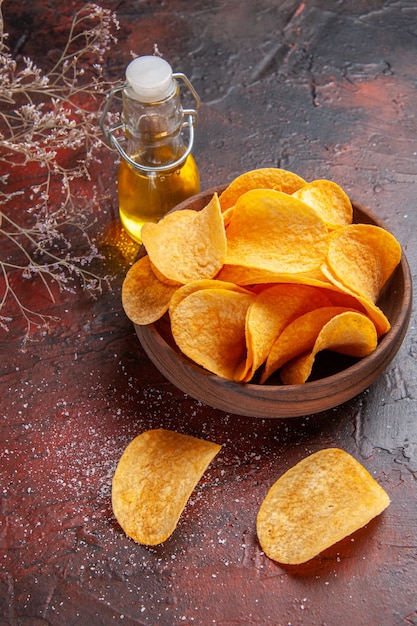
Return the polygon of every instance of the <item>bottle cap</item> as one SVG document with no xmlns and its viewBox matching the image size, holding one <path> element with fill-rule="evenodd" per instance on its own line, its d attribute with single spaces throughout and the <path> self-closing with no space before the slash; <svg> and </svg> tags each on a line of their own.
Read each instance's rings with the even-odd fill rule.
<svg viewBox="0 0 417 626">
<path fill-rule="evenodd" d="M 158 102 L 167 98 L 173 93 L 175 86 L 172 69 L 168 62 L 159 57 L 150 55 L 136 58 L 126 67 L 126 78 L 127 82 L 131 87 L 137 99 L 143 102 Z"/>
</svg>

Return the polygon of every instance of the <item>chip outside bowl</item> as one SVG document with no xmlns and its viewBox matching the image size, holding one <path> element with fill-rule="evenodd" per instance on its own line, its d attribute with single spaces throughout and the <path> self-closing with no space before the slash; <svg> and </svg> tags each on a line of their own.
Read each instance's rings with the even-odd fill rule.
<svg viewBox="0 0 417 626">
<path fill-rule="evenodd" d="M 216 409 L 238 415 L 259 418 L 287 418 L 303 416 L 327 410 L 346 402 L 366 389 L 377 379 L 388 366 L 397 353 L 405 337 L 411 316 L 412 302 L 412 281 L 407 259 L 403 253 L 400 263 L 381 293 L 378 304 L 390 321 L 391 329 L 380 341 L 374 352 L 336 373 L 299 385 L 240 383 L 229 381 L 209 372 L 193 362 L 180 352 L 172 338 L 167 315 L 153 324 L 145 326 L 135 325 L 136 333 L 146 354 L 162 374 L 175 386 L 192 397 Z M 178 205 L 174 210 L 190 209 L 201 210 L 207 203 L 215 192 L 221 193 L 223 186 L 204 191 Z M 352 202 L 354 209 L 354 221 L 377 225 L 388 230 L 382 221 L 357 202 Z"/>
</svg>

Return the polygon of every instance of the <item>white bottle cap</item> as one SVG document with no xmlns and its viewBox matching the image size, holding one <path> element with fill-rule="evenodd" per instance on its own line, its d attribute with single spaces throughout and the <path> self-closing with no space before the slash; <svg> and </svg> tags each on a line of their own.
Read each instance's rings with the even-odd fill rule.
<svg viewBox="0 0 417 626">
<path fill-rule="evenodd" d="M 168 62 L 159 57 L 150 55 L 136 58 L 126 67 L 126 78 L 127 82 L 132 88 L 137 99 L 143 102 L 158 102 L 165 99 L 171 95 L 175 88 L 175 84 L 172 74 L 172 69 Z"/>
</svg>

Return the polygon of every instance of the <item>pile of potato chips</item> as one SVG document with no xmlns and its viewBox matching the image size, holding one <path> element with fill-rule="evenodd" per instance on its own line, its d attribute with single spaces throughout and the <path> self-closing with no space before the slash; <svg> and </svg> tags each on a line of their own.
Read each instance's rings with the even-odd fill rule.
<svg viewBox="0 0 417 626">
<path fill-rule="evenodd" d="M 352 223 L 353 213 L 351 201 L 339 185 L 327 180 L 305 181 L 295 174 L 282 169 L 263 168 L 240 175 L 219 195 L 215 194 L 201 212 L 189 209 L 171 212 L 158 223 L 146 223 L 141 233 L 146 254 L 130 268 L 123 283 L 122 300 L 126 314 L 136 325 L 152 324 L 168 312 L 173 337 L 180 351 L 197 364 L 220 377 L 240 382 L 265 382 L 277 371 L 283 384 L 299 384 L 309 380 L 317 353 L 327 350 L 355 357 L 367 356 L 376 348 L 379 338 L 389 330 L 390 322 L 376 303 L 381 290 L 401 260 L 401 247 L 393 235 L 376 225 Z"/>
</svg>

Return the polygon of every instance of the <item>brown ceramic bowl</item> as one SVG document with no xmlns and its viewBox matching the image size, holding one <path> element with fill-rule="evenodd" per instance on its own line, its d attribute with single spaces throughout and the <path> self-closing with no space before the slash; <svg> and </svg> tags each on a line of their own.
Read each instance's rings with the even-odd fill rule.
<svg viewBox="0 0 417 626">
<path fill-rule="evenodd" d="M 316 360 L 314 379 L 302 385 L 283 385 L 273 379 L 263 385 L 253 383 L 243 384 L 223 379 L 198 366 L 182 354 L 173 341 L 167 316 L 155 323 L 147 326 L 135 326 L 136 333 L 148 357 L 169 381 L 188 395 L 212 407 L 238 415 L 260 418 L 287 418 L 312 414 L 333 408 L 352 398 L 370 386 L 388 366 L 398 351 L 406 334 L 411 314 L 412 302 L 412 286 L 410 270 L 405 255 L 381 293 L 378 304 L 391 322 L 391 329 L 380 341 L 378 346 L 372 354 L 360 360 L 353 360 L 334 353 L 324 353 Z M 179 205 L 175 210 L 187 208 L 201 210 L 216 191 L 220 192 L 224 187 L 218 187 L 202 192 Z M 387 228 L 376 216 L 354 201 L 354 222 L 370 223 Z"/>
</svg>

